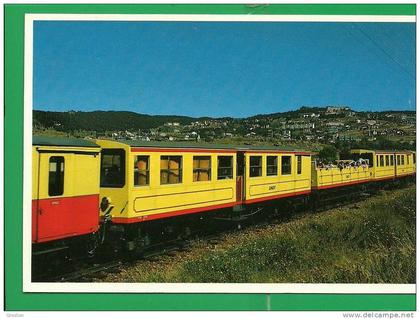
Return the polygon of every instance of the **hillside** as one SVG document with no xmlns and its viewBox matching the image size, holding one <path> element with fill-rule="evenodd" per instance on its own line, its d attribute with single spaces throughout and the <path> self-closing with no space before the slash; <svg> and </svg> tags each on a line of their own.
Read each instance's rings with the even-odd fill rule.
<svg viewBox="0 0 420 319">
<path fill-rule="evenodd" d="M 201 141 L 223 143 L 272 144 L 288 144 L 305 146 L 310 145 L 337 145 L 340 149 L 344 142 L 347 146 L 364 147 L 406 149 L 414 149 L 416 137 L 416 113 L 411 111 L 356 112 L 349 107 L 342 106 L 312 107 L 304 106 L 299 109 L 291 111 L 268 114 L 259 114 L 245 118 L 218 118 L 202 117 L 198 118 L 176 115 L 150 115 L 124 111 L 99 111 L 87 112 L 75 111 L 61 112 L 33 111 L 33 125 L 35 134 L 48 135 L 68 135 L 78 137 L 125 139 L 185 141 Z"/>
<path fill-rule="evenodd" d="M 79 130 L 94 130 L 102 132 L 107 131 L 112 131 L 136 129 L 147 129 L 157 127 L 163 125 L 167 122 L 172 121 L 176 121 L 182 124 L 188 124 L 195 119 L 185 116 L 147 115 L 124 111 L 103 111 L 83 112 L 79 111 L 59 112 L 54 112 L 33 110 L 33 121 L 34 125 L 50 128 L 54 127 L 58 130 L 66 131 Z"/>
</svg>

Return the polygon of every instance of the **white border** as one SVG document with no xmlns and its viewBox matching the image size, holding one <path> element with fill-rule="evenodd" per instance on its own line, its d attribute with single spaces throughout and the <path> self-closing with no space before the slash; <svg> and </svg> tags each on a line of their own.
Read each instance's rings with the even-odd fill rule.
<svg viewBox="0 0 420 319">
<path fill-rule="evenodd" d="M 114 293 L 118 292 L 131 293 L 335 293 L 349 293 L 412 294 L 416 292 L 416 284 L 260 284 L 240 284 L 162 283 L 31 283 L 31 191 L 32 161 L 24 161 L 23 206 L 23 292 L 105 292 Z M 412 23 L 416 22 L 416 16 L 344 15 L 227 15 L 205 14 L 201 15 L 191 14 L 173 15 L 148 14 L 25 14 L 24 73 L 24 158 L 32 159 L 32 120 L 33 98 L 32 93 L 33 83 L 33 21 L 38 20 L 95 21 L 187 21 L 238 22 L 343 22 L 399 22 Z"/>
<path fill-rule="evenodd" d="M 248 293 L 309 293 L 342 294 L 354 293 L 363 294 L 411 294 L 415 293 L 415 284 L 301 284 L 281 283 L 277 284 L 257 283 L 104 283 L 32 283 L 25 292 L 80 292 L 123 293 Z"/>
<path fill-rule="evenodd" d="M 400 22 L 411 23 L 416 22 L 416 16 L 388 15 L 282 15 L 226 14 L 25 14 L 25 23 L 36 20 L 55 20 L 78 21 L 169 21 L 175 21 L 179 22 L 184 21 L 193 22 L 191 21 L 212 22 L 372 22 L 376 23 L 381 22 Z"/>
</svg>

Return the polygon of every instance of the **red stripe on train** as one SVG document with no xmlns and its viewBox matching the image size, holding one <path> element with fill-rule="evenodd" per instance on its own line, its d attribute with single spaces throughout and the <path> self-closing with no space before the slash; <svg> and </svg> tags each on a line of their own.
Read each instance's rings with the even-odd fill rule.
<svg viewBox="0 0 420 319">
<path fill-rule="evenodd" d="M 308 191 L 292 192 L 290 193 L 277 195 L 264 197 L 254 199 L 246 200 L 245 203 L 248 204 L 265 201 L 268 201 L 278 199 L 295 196 L 303 195 L 311 193 L 311 190 L 306 190 Z"/>
<path fill-rule="evenodd" d="M 397 178 L 400 177 L 404 177 L 412 175 L 416 175 L 416 172 L 411 172 L 409 173 L 405 173 L 399 174 L 395 177 Z"/>
<path fill-rule="evenodd" d="M 131 218 L 124 218 L 118 217 L 112 218 L 112 223 L 122 223 L 124 224 L 141 222 L 159 219 L 178 216 L 195 213 L 206 211 L 215 210 L 219 209 L 232 207 L 236 205 L 236 202 L 232 202 L 230 203 L 203 207 L 199 207 L 190 209 L 173 211 L 174 212 L 161 213 L 150 215 L 142 216 Z"/>
<path fill-rule="evenodd" d="M 409 176 L 410 175 L 415 175 L 415 173 L 408 173 L 406 174 L 402 174 L 395 176 L 394 175 L 386 177 L 378 177 L 376 178 L 366 179 L 354 182 L 339 183 L 323 186 L 315 187 L 313 188 L 319 190 L 323 189 L 327 189 L 331 188 L 348 186 L 356 184 L 364 183 L 368 182 L 372 182 L 388 180 L 392 180 L 396 178 Z"/>
<path fill-rule="evenodd" d="M 327 189 L 331 188 L 340 187 L 348 186 L 372 181 L 374 180 L 368 179 L 362 179 L 364 180 L 354 181 L 353 182 L 337 183 L 323 186 L 315 187 L 314 188 L 319 190 L 323 189 Z"/>
</svg>

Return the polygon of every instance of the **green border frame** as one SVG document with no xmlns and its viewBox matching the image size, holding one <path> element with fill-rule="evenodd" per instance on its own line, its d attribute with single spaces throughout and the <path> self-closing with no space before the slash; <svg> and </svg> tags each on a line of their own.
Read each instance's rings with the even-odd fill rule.
<svg viewBox="0 0 420 319">
<path fill-rule="evenodd" d="M 102 4 L 63 4 L 59 5 L 41 4 L 5 4 L 5 52 L 5 85 L 5 136 L 4 140 L 5 152 L 4 172 L 5 184 L 4 246 L 5 250 L 5 311 L 52 310 L 250 310 L 357 311 L 416 311 L 416 295 L 364 294 L 176 294 L 72 293 L 22 293 L 22 247 L 23 131 L 24 38 L 24 14 L 29 13 L 44 13 L 149 14 L 299 14 L 348 15 L 416 15 L 416 4 L 282 4 L 253 6 L 236 4 L 184 5 Z"/>
</svg>

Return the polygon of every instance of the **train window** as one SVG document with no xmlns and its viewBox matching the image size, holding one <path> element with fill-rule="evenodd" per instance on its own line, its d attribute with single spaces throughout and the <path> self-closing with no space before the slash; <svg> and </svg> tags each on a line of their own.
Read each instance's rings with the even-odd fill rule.
<svg viewBox="0 0 420 319">
<path fill-rule="evenodd" d="M 297 174 L 301 174 L 302 172 L 302 156 L 300 155 L 298 155 L 296 156 L 297 160 Z"/>
<path fill-rule="evenodd" d="M 250 177 L 257 177 L 262 176 L 262 156 L 250 156 Z"/>
<path fill-rule="evenodd" d="M 122 188 L 125 184 L 125 151 L 122 149 L 103 149 L 101 153 L 101 169 L 100 186 L 110 188 Z"/>
<path fill-rule="evenodd" d="M 417 163 L 416 162 L 416 155 L 417 154 L 413 153 L 413 164 Z"/>
<path fill-rule="evenodd" d="M 359 157 L 355 160 L 358 160 L 360 158 L 364 159 L 368 161 L 368 165 L 369 167 L 373 167 L 373 160 L 374 158 L 372 153 L 362 153 L 356 157 Z"/>
<path fill-rule="evenodd" d="M 134 159 L 134 185 L 137 186 L 145 186 L 149 185 L 149 164 L 149 156 L 136 156 Z"/>
<path fill-rule="evenodd" d="M 390 155 L 390 165 L 393 166 L 394 166 L 394 155 Z"/>
<path fill-rule="evenodd" d="M 407 165 L 409 165 L 410 161 L 410 157 L 411 156 L 407 155 Z"/>
<path fill-rule="evenodd" d="M 218 156 L 218 180 L 227 179 L 233 179 L 233 157 L 231 156 Z"/>
<path fill-rule="evenodd" d="M 48 192 L 49 196 L 58 196 L 63 194 L 64 190 L 64 157 L 60 156 L 52 156 L 49 160 L 49 171 Z"/>
<path fill-rule="evenodd" d="M 266 175 L 269 176 L 276 176 L 278 173 L 278 156 L 267 156 L 267 164 Z"/>
<path fill-rule="evenodd" d="M 401 155 L 401 165 L 404 165 L 405 159 L 404 160 L 405 155 Z"/>
<path fill-rule="evenodd" d="M 193 181 L 210 181 L 211 179 L 211 157 L 209 156 L 194 156 L 193 159 Z"/>
<path fill-rule="evenodd" d="M 385 158 L 385 165 L 388 166 L 389 166 L 389 155 L 386 155 Z"/>
<path fill-rule="evenodd" d="M 376 155 L 376 164 L 377 162 L 376 166 L 377 166 L 381 165 L 379 163 L 379 155 Z"/>
<path fill-rule="evenodd" d="M 290 175 L 291 173 L 291 156 L 282 156 L 281 159 L 281 163 L 282 165 L 281 170 L 281 174 L 284 175 Z"/>
<path fill-rule="evenodd" d="M 400 155 L 396 155 L 397 157 L 397 165 L 401 165 L 401 162 Z"/>
<path fill-rule="evenodd" d="M 380 155 L 380 166 L 383 167 L 384 165 L 384 155 Z"/>
<path fill-rule="evenodd" d="M 182 183 L 182 156 L 161 156 L 161 184 L 173 184 Z"/>
</svg>

